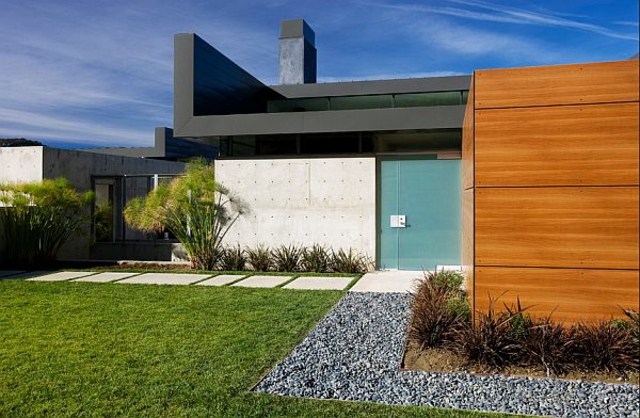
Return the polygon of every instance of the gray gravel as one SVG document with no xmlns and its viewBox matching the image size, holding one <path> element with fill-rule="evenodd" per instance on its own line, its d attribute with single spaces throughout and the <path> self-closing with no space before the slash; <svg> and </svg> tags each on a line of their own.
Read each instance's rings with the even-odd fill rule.
<svg viewBox="0 0 640 418">
<path fill-rule="evenodd" d="M 465 373 L 440 373 L 400 371 L 399 367 L 403 353 L 409 309 L 409 296 L 405 294 L 349 293 L 332 310 L 300 345 L 261 382 L 256 387 L 256 391 L 288 396 L 377 402 L 399 405 L 414 405 L 523 414 L 569 417 L 638 417 L 639 388 L 631 384 L 613 384 L 516 377 L 470 375 Z"/>
</svg>

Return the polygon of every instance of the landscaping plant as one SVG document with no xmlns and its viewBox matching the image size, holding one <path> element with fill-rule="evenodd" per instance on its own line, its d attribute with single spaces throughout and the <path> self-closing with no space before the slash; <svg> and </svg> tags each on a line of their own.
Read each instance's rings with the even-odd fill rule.
<svg viewBox="0 0 640 418">
<path fill-rule="evenodd" d="M 331 265 L 331 269 L 336 272 L 347 273 L 365 273 L 373 268 L 373 263 L 370 258 L 365 255 L 356 253 L 351 247 L 348 251 L 341 249 L 336 252 L 332 250 Z"/>
<path fill-rule="evenodd" d="M 535 321 L 526 316 L 527 330 L 520 341 L 523 359 L 525 363 L 543 368 L 548 376 L 559 375 L 565 373 L 569 370 L 575 368 L 573 355 L 576 345 L 575 330 L 571 327 L 567 328 L 560 322 L 553 322 L 549 316 Z"/>
<path fill-rule="evenodd" d="M 469 322 L 469 310 L 465 293 L 461 290 L 462 278 L 461 273 L 446 271 L 439 272 L 425 272 L 413 296 L 412 305 L 413 318 L 409 330 L 409 337 L 416 342 L 423 348 L 438 347 L 452 342 L 456 331 Z"/>
<path fill-rule="evenodd" d="M 616 321 L 601 321 L 594 323 L 580 323 L 575 326 L 576 344 L 575 356 L 578 364 L 590 370 L 611 372 L 621 374 L 631 370 L 638 370 L 639 366 L 640 349 L 637 338 L 635 338 L 633 328 L 626 326 L 619 326 Z"/>
<path fill-rule="evenodd" d="M 64 177 L 53 180 L 49 178 L 39 182 L 0 185 L 0 235 L 4 243 L 6 261 L 10 264 L 29 266 L 45 264 L 54 260 L 62 246 L 89 221 L 90 215 L 88 206 L 94 197 L 92 192 L 79 193 Z"/>
<path fill-rule="evenodd" d="M 233 271 L 241 271 L 245 270 L 247 259 L 244 250 L 238 245 L 234 247 L 228 247 L 223 249 L 220 256 L 220 263 L 219 265 L 222 270 Z"/>
<path fill-rule="evenodd" d="M 273 264 L 276 271 L 283 272 L 294 272 L 299 270 L 300 266 L 300 261 L 303 253 L 303 249 L 294 245 L 289 245 L 287 246 L 283 245 L 272 250 Z"/>
<path fill-rule="evenodd" d="M 247 260 L 253 270 L 257 271 L 261 271 L 265 272 L 270 270 L 272 265 L 272 255 L 269 247 L 260 244 L 254 248 L 246 248 Z"/>
<path fill-rule="evenodd" d="M 513 331 L 512 322 L 522 316 L 524 308 L 520 307 L 502 312 L 496 312 L 494 306 L 497 299 L 490 299 L 489 307 L 487 313 L 477 312 L 475 321 L 466 322 L 463 326 L 455 330 L 454 349 L 471 361 L 492 369 L 501 369 L 516 362 L 521 356 L 522 352 L 521 346 Z"/>
<path fill-rule="evenodd" d="M 311 248 L 304 248 L 302 253 L 301 262 L 302 271 L 321 273 L 330 271 L 331 257 L 331 253 L 324 246 L 315 243 Z"/>
<path fill-rule="evenodd" d="M 213 164 L 201 159 L 188 163 L 184 175 L 174 179 L 168 184 L 161 184 L 144 198 L 133 199 L 125 209 L 125 219 L 129 225 L 146 232 L 157 232 L 167 229 L 179 240 L 190 257 L 194 269 L 212 270 L 218 262 L 224 237 L 240 216 L 248 213 L 248 207 L 242 200 L 232 194 L 230 190 L 215 181 Z"/>
</svg>

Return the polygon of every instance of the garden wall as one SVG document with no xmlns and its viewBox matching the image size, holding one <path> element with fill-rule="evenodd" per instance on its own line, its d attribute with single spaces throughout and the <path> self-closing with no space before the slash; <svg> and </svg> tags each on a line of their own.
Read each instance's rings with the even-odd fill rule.
<svg viewBox="0 0 640 418">
<path fill-rule="evenodd" d="M 184 164 L 176 162 L 101 154 L 88 152 L 37 146 L 33 147 L 22 147 L 0 148 L 0 182 L 24 182 L 39 181 L 46 178 L 66 177 L 78 190 L 91 190 L 91 179 L 91 175 L 115 176 L 119 175 L 150 174 L 178 174 L 184 170 Z M 90 235 L 90 229 L 88 225 L 84 232 L 73 239 L 63 247 L 59 255 L 60 259 L 89 259 Z"/>
<path fill-rule="evenodd" d="M 638 154 L 639 150 L 638 59 L 618 62 L 475 71 L 463 135 L 463 174 L 464 204 L 463 230 L 467 231 L 463 247 L 463 259 L 469 275 L 470 292 L 476 309 L 486 310 L 490 295 L 494 298 L 506 292 L 498 303 L 514 301 L 516 296 L 535 314 L 547 314 L 556 309 L 553 318 L 569 322 L 585 319 L 597 319 L 620 315 L 620 307 L 638 309 L 639 287 L 638 262 Z"/>
<path fill-rule="evenodd" d="M 254 246 L 260 243 L 272 246 L 295 244 L 311 245 L 317 243 L 336 249 L 349 247 L 375 258 L 376 192 L 375 180 L 376 166 L 374 158 L 297 158 L 290 159 L 220 160 L 215 162 L 216 179 L 244 199 L 251 208 L 251 214 L 240 219 L 225 238 L 225 243 L 233 245 Z"/>
</svg>

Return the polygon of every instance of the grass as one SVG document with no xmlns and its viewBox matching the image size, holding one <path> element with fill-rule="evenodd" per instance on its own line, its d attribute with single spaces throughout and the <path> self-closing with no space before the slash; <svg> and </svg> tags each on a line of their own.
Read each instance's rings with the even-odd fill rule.
<svg viewBox="0 0 640 418">
<path fill-rule="evenodd" d="M 343 293 L 334 291 L 291 291 L 280 289 L 213 288 L 170 286 L 125 286 L 113 284 L 73 283 L 42 283 L 0 279 L 0 416 L 134 416 L 305 417 L 325 416 L 338 417 L 369 416 L 392 417 L 474 417 L 499 415 L 412 407 L 394 407 L 368 403 L 308 400 L 251 393 L 250 388 L 297 344 Z"/>
</svg>

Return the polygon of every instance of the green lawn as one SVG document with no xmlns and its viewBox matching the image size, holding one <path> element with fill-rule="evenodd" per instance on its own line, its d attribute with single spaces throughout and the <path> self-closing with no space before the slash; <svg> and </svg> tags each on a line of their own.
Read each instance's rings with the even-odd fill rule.
<svg viewBox="0 0 640 418">
<path fill-rule="evenodd" d="M 466 413 L 422 408 L 390 407 L 376 404 L 310 400 L 270 396 L 249 392 L 250 388 L 276 363 L 290 351 L 341 296 L 343 292 L 295 291 L 277 289 L 219 288 L 79 283 L 42 283 L 0 279 L 0 416 L 170 416 L 277 417 L 320 416 L 335 417 L 372 416 L 391 417 L 420 416 L 493 416 L 497 415 Z"/>
</svg>

